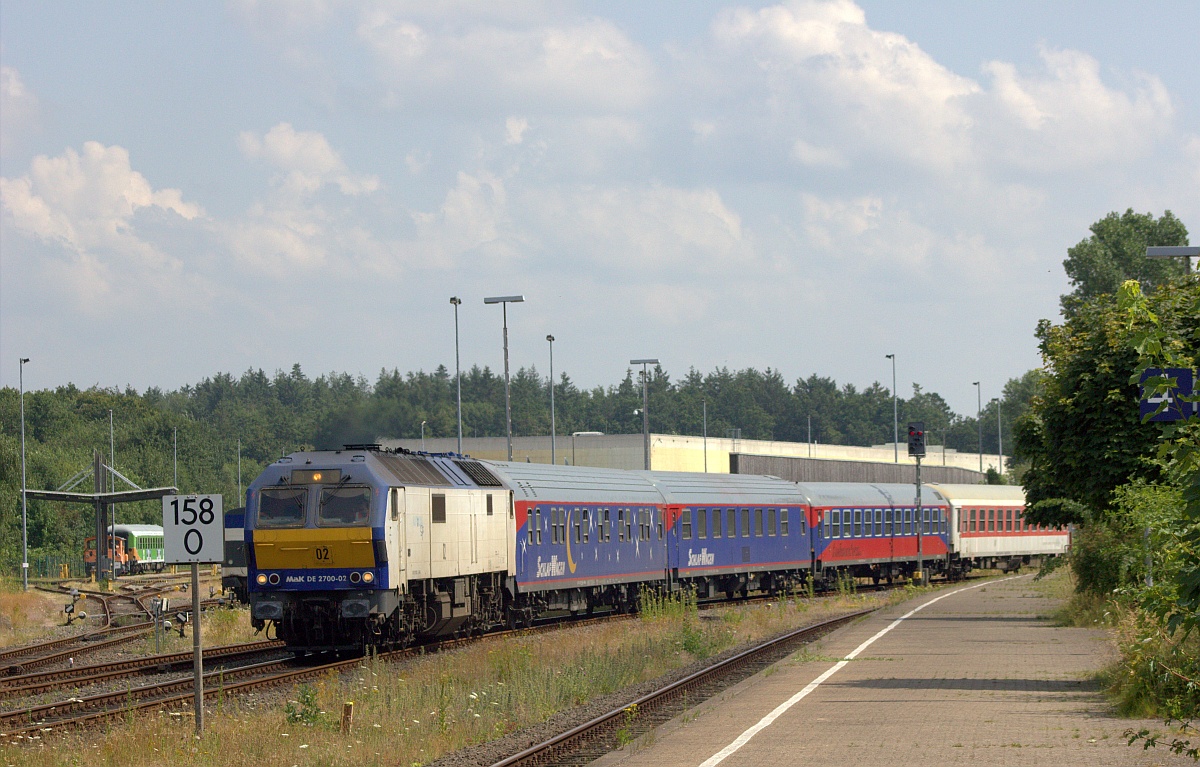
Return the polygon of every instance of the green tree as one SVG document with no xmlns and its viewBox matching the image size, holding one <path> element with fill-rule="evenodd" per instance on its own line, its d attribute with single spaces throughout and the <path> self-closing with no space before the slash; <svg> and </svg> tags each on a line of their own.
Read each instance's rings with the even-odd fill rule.
<svg viewBox="0 0 1200 767">
<path fill-rule="evenodd" d="M 1139 364 L 1126 314 L 1118 308 L 1116 296 L 1104 294 L 1078 306 L 1061 326 L 1043 320 L 1036 331 L 1045 366 L 1039 394 L 1033 397 L 1027 413 L 1016 422 L 1017 457 L 1030 462 L 1023 480 L 1032 510 L 1029 515 L 1035 523 L 1056 525 L 1101 520 L 1110 512 L 1115 489 L 1137 478 L 1156 483 L 1161 477 L 1161 466 L 1154 458 L 1160 430 L 1139 420 L 1139 386 L 1129 379 Z M 1184 356 L 1195 358 L 1200 350 L 1200 284 L 1191 279 L 1161 284 L 1145 303 L 1156 316 L 1163 332 Z"/>
<path fill-rule="evenodd" d="M 1069 315 L 1086 302 L 1104 294 L 1115 295 L 1124 280 L 1137 280 L 1145 292 L 1183 274 L 1186 268 L 1181 259 L 1150 260 L 1145 257 L 1146 246 L 1176 246 L 1188 244 L 1188 232 L 1183 223 L 1167 210 L 1157 219 L 1150 213 L 1141 214 L 1129 209 L 1123 214 L 1111 213 L 1089 227 L 1092 235 L 1068 249 L 1068 258 L 1062 263 L 1074 290 L 1062 297 L 1063 311 Z"/>
</svg>

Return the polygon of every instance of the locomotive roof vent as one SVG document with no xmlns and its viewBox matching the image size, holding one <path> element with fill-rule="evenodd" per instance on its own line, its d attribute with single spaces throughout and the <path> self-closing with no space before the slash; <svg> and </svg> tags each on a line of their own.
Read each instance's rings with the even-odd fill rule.
<svg viewBox="0 0 1200 767">
<path fill-rule="evenodd" d="M 364 443 L 362 444 L 344 444 L 343 449 L 347 451 L 363 451 L 380 452 L 382 449 L 382 445 L 378 443 Z"/>
<path fill-rule="evenodd" d="M 457 466 L 475 482 L 478 486 L 485 487 L 501 487 L 502 483 L 482 464 L 477 461 L 467 460 L 454 460 L 453 463 Z"/>
</svg>

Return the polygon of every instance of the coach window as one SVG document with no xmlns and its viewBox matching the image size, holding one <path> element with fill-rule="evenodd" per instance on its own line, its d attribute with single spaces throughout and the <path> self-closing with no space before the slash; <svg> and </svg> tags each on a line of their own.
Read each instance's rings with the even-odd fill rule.
<svg viewBox="0 0 1200 767">
<path fill-rule="evenodd" d="M 996 510 L 992 509 L 987 510 L 988 514 L 988 532 L 995 532 L 995 511 Z"/>
<path fill-rule="evenodd" d="M 883 512 L 884 535 L 888 536 L 892 535 L 892 509 L 885 509 Z"/>
<path fill-rule="evenodd" d="M 702 540 L 707 538 L 707 529 L 708 513 L 707 509 L 697 509 L 697 537 Z"/>
<path fill-rule="evenodd" d="M 1005 528 L 1006 532 L 1011 532 L 1013 529 L 1013 510 L 1008 508 L 1005 512 Z"/>
<path fill-rule="evenodd" d="M 849 530 L 847 525 L 843 528 L 843 522 L 844 522 L 842 514 L 843 510 L 839 509 L 830 510 L 833 515 L 833 538 L 840 538 L 844 537 L 844 534 L 848 535 Z"/>
<path fill-rule="evenodd" d="M 781 536 L 788 536 L 788 509 L 784 508 L 780 508 L 780 524 L 779 531 Z"/>
<path fill-rule="evenodd" d="M 582 522 L 580 512 L 578 508 L 575 510 L 574 521 L 574 541 L 577 545 L 582 542 Z"/>
<path fill-rule="evenodd" d="M 731 538 L 737 538 L 737 510 L 734 508 L 729 508 L 726 512 L 726 537 Z"/>
<path fill-rule="evenodd" d="M 763 509 L 758 508 L 754 510 L 754 537 L 762 537 L 764 532 Z"/>
<path fill-rule="evenodd" d="M 633 541 L 633 510 L 627 510 L 627 514 L 625 518 L 625 526 L 626 540 Z"/>
<path fill-rule="evenodd" d="M 969 509 L 969 532 L 977 532 L 977 509 Z"/>
<path fill-rule="evenodd" d="M 714 539 L 718 539 L 722 537 L 722 511 L 718 508 L 714 508 L 712 511 L 712 536 Z"/>
<path fill-rule="evenodd" d="M 535 511 L 534 534 L 535 535 L 534 542 L 540 545 L 542 542 L 542 513 L 540 508 Z"/>
<path fill-rule="evenodd" d="M 905 521 L 904 526 L 906 535 L 916 533 L 919 522 L 914 509 L 910 508 L 905 509 Z"/>
<path fill-rule="evenodd" d="M 1024 530 L 1023 510 L 1017 510 L 1015 513 L 1015 519 L 1014 521 L 1015 525 L 1014 529 L 1018 532 L 1023 532 Z"/>
<path fill-rule="evenodd" d="M 582 543 L 588 543 L 589 541 L 590 517 L 588 509 L 582 509 L 580 513 L 580 519 L 582 534 Z"/>
<path fill-rule="evenodd" d="M 618 509 L 617 521 L 618 535 L 618 541 L 625 541 L 625 509 Z"/>
<path fill-rule="evenodd" d="M 746 508 L 742 508 L 740 511 L 741 520 L 740 537 L 750 537 L 751 533 L 750 524 L 750 509 Z"/>
<path fill-rule="evenodd" d="M 862 509 L 855 509 L 853 512 L 853 531 L 852 535 L 855 537 L 861 536 L 862 532 Z"/>
<path fill-rule="evenodd" d="M 767 532 L 768 536 L 776 536 L 777 530 L 777 510 L 771 507 L 768 511 L 768 519 Z"/>
<path fill-rule="evenodd" d="M 684 540 L 690 540 L 692 535 L 692 520 L 691 522 L 692 513 L 692 509 L 686 509 L 682 512 L 681 519 L 681 538 Z"/>
<path fill-rule="evenodd" d="M 603 541 L 611 541 L 611 522 L 610 509 L 606 508 L 603 511 L 603 517 L 601 533 Z"/>
</svg>

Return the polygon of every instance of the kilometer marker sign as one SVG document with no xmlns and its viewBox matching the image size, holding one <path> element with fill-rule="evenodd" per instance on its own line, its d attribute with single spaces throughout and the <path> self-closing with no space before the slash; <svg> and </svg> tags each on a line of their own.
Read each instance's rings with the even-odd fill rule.
<svg viewBox="0 0 1200 767">
<path fill-rule="evenodd" d="M 209 563 L 221 563 L 224 558 L 223 498 L 220 494 L 208 495 L 168 495 L 163 498 L 164 561 L 168 564 Z"/>
</svg>

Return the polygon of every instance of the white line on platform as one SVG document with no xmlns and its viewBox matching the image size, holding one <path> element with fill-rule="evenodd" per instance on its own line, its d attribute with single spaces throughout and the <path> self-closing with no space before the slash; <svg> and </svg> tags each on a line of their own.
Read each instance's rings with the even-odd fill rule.
<svg viewBox="0 0 1200 767">
<path fill-rule="evenodd" d="M 714 767 L 739 750 L 755 736 L 801 700 L 807 696 L 872 644 L 908 618 L 929 606 L 952 595 L 991 584 L 1002 582 L 1013 578 L 1006 578 L 995 581 L 990 581 L 954 590 L 936 597 L 918 606 L 895 620 L 856 648 L 843 659 L 827 670 L 786 701 L 782 703 L 752 726 L 746 730 L 727 746 L 702 763 L 699 767 Z"/>
</svg>

